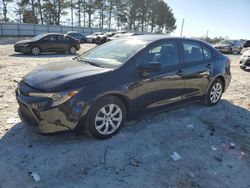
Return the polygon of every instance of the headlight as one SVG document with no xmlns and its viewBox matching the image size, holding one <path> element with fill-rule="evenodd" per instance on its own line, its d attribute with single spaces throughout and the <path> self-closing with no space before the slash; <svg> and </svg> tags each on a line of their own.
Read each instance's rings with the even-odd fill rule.
<svg viewBox="0 0 250 188">
<path fill-rule="evenodd" d="M 80 90 L 75 90 L 73 91 L 62 92 L 56 93 L 29 93 L 29 96 L 36 97 L 38 97 L 49 98 L 53 100 L 53 104 L 52 105 L 53 107 L 62 104 L 67 101 L 74 96 L 79 93 Z"/>
</svg>

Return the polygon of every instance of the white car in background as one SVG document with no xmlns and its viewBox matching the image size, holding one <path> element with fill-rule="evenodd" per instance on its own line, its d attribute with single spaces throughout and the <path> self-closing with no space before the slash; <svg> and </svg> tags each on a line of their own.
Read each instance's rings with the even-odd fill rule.
<svg viewBox="0 0 250 188">
<path fill-rule="evenodd" d="M 240 68 L 244 69 L 249 68 L 250 68 L 250 49 L 249 49 L 245 52 L 244 53 L 241 57 L 240 62 Z"/>
</svg>

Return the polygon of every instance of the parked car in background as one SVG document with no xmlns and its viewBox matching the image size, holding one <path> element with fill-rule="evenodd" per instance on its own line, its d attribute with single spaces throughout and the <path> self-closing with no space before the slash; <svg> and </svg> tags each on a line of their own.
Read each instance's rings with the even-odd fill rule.
<svg viewBox="0 0 250 188">
<path fill-rule="evenodd" d="M 19 104 L 19 114 L 21 119 L 27 126 L 40 133 L 49 133 L 70 130 L 78 133 L 84 131 L 99 139 L 107 139 L 118 133 L 126 120 L 132 120 L 145 113 L 165 108 L 173 105 L 173 103 L 196 100 L 200 100 L 211 107 L 219 102 L 222 95 L 227 89 L 231 81 L 230 62 L 228 57 L 222 54 L 206 43 L 201 41 L 184 38 L 167 37 L 166 35 L 142 35 L 118 39 L 94 48 L 71 60 L 66 60 L 45 65 L 25 76 L 19 84 L 16 93 L 17 100 Z"/>
<path fill-rule="evenodd" d="M 124 34 L 128 32 L 127 31 L 119 30 L 120 31 L 116 31 L 114 35 L 110 37 L 107 38 L 107 41 L 111 41 L 119 38 Z"/>
<path fill-rule="evenodd" d="M 240 54 L 242 50 L 243 47 L 240 41 L 238 40 L 224 40 L 220 42 L 219 43 L 214 45 L 214 47 L 218 50 L 223 53 L 227 53 L 230 54 L 236 52 Z"/>
<path fill-rule="evenodd" d="M 244 45 L 242 46 L 246 48 L 250 47 L 250 40 L 246 40 L 248 41 L 245 41 Z"/>
<path fill-rule="evenodd" d="M 139 35 L 142 35 L 144 33 L 131 32 L 127 32 L 129 33 L 124 33 L 124 34 L 120 36 L 122 37 L 127 37 Z"/>
<path fill-rule="evenodd" d="M 250 50 L 246 50 L 248 51 L 245 51 L 243 55 L 241 56 L 240 63 L 240 67 L 243 69 L 250 68 Z"/>
<path fill-rule="evenodd" d="M 29 40 L 25 40 L 19 41 L 15 43 L 14 48 L 15 52 L 28 53 L 30 53 L 34 55 L 38 55 L 43 52 L 67 52 L 71 54 L 75 54 L 80 48 L 80 41 L 71 37 L 70 36 L 56 33 L 51 33 L 47 34 L 41 34 L 34 37 Z"/>
<path fill-rule="evenodd" d="M 119 38 L 124 34 L 121 33 L 119 33 L 112 36 L 113 37 L 109 37 L 108 36 L 107 41 L 111 41 Z"/>
<path fill-rule="evenodd" d="M 66 33 L 68 35 L 76 39 L 80 40 L 81 43 L 83 43 L 87 42 L 86 37 L 86 36 L 78 32 L 74 31 L 70 31 Z"/>
<path fill-rule="evenodd" d="M 111 37 L 117 33 L 114 32 L 108 32 L 104 33 L 102 35 L 98 35 L 96 41 L 96 43 L 101 44 L 105 43 L 106 42 L 107 42 L 108 37 Z"/>
<path fill-rule="evenodd" d="M 97 32 L 93 33 L 89 35 L 86 36 L 86 41 L 89 43 L 94 43 L 98 40 L 96 40 L 98 36 L 98 35 L 102 35 L 104 33 L 102 32 Z"/>
</svg>

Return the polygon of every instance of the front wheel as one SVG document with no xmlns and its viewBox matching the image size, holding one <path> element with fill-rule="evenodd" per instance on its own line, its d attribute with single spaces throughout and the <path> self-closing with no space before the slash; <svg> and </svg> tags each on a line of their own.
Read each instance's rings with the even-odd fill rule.
<svg viewBox="0 0 250 188">
<path fill-rule="evenodd" d="M 211 84 L 205 97 L 205 104 L 209 106 L 213 106 L 217 104 L 220 100 L 222 96 L 223 90 L 224 85 L 223 84 L 222 80 L 217 78 L 217 80 L 216 78 L 212 84 Z"/>
<path fill-rule="evenodd" d="M 34 47 L 31 49 L 31 53 L 36 56 L 40 54 L 41 52 L 40 48 L 38 47 Z"/>
<path fill-rule="evenodd" d="M 122 101 L 116 97 L 112 96 L 107 96 L 98 100 L 91 108 L 88 114 L 87 119 L 86 126 L 87 124 L 87 130 L 90 135 L 98 139 L 107 139 L 113 136 L 118 133 L 121 129 L 126 118 L 126 109 Z"/>
<path fill-rule="evenodd" d="M 72 54 L 76 54 L 76 48 L 73 46 L 72 45 L 69 49 L 69 53 Z"/>
</svg>

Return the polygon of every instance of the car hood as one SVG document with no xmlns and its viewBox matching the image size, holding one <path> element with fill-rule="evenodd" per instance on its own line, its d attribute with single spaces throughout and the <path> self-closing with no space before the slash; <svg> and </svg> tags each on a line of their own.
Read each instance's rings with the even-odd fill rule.
<svg viewBox="0 0 250 188">
<path fill-rule="evenodd" d="M 31 42 L 35 42 L 32 40 L 23 40 L 16 42 L 15 45 L 22 44 L 30 43 Z"/>
<path fill-rule="evenodd" d="M 106 73 L 112 71 L 112 69 L 102 68 L 94 66 L 79 62 L 75 60 L 69 60 L 67 61 L 51 63 L 40 67 L 28 74 L 23 78 L 23 81 L 32 87 L 42 91 L 51 92 L 57 92 L 64 91 L 72 89 L 80 88 L 98 81 L 104 77 Z"/>
<path fill-rule="evenodd" d="M 216 48 L 217 47 L 227 47 L 232 45 L 229 44 L 216 44 L 212 46 Z"/>
</svg>

